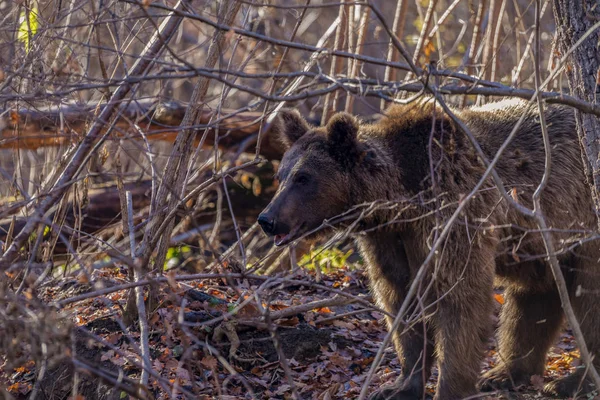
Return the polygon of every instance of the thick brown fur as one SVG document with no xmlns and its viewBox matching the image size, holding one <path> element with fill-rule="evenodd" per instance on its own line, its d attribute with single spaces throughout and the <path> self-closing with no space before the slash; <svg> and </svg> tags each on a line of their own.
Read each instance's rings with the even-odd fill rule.
<svg viewBox="0 0 600 400">
<path fill-rule="evenodd" d="M 413 104 L 392 106 L 379 122 L 365 125 L 349 114 L 334 115 L 326 127 L 312 128 L 295 112 L 283 111 L 277 126 L 288 149 L 280 165 L 278 193 L 262 215 L 271 222 L 272 234 L 288 235 L 288 242 L 328 225 L 340 215 L 342 229 L 353 229 L 370 277 L 371 287 L 378 305 L 395 315 L 413 279 L 449 217 L 486 171 L 467 137 L 441 109 L 426 101 Z M 547 350 L 554 343 L 564 318 L 553 277 L 544 257 L 546 251 L 534 221 L 508 206 L 492 182 L 488 180 L 470 201 L 435 257 L 406 316 L 404 326 L 392 335 L 403 368 L 397 383 L 374 394 L 373 398 L 420 399 L 435 360 L 440 368 L 435 399 L 456 400 L 476 394 L 484 352 L 491 330 L 494 280 L 506 288 L 498 336 L 499 365 L 484 376 L 483 388 L 504 388 L 529 383 L 532 375 L 543 375 Z M 547 188 L 542 193 L 542 208 L 548 222 L 571 293 L 572 302 L 589 347 L 600 360 L 600 315 L 598 308 L 600 277 L 598 242 L 581 240 L 596 228 L 596 218 L 585 177 L 572 110 L 552 105 L 545 112 L 552 148 L 552 169 Z M 526 110 L 522 101 L 507 101 L 455 112 L 475 136 L 490 161 L 524 112 L 526 117 L 517 134 L 495 167 L 507 188 L 519 203 L 532 208 L 532 195 L 543 176 L 545 155 L 537 109 Z M 585 386 L 581 375 L 548 385 L 548 390 L 569 397 Z M 349 216 L 359 217 L 359 223 L 353 223 Z"/>
</svg>

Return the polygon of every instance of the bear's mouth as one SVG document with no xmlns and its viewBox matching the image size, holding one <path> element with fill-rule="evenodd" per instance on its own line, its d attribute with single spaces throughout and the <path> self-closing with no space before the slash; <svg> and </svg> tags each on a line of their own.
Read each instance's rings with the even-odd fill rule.
<svg viewBox="0 0 600 400">
<path fill-rule="evenodd" d="M 303 224 L 294 228 L 288 233 L 281 233 L 274 236 L 274 241 L 276 246 L 283 246 L 291 242 L 300 236 L 301 228 L 305 225 Z"/>
</svg>

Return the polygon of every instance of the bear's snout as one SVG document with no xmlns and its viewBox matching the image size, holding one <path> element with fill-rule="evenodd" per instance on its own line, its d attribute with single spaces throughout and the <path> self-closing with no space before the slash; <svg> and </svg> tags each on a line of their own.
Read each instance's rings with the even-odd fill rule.
<svg viewBox="0 0 600 400">
<path fill-rule="evenodd" d="M 274 235 L 275 231 L 275 223 L 274 219 L 263 213 L 261 213 L 258 218 L 258 222 L 264 232 L 269 235 Z"/>
</svg>

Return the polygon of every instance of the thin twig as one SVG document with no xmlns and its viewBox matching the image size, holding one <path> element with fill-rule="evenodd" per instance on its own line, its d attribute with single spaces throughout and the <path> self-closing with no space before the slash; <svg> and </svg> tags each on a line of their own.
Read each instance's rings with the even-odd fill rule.
<svg viewBox="0 0 600 400">
<path fill-rule="evenodd" d="M 551 171 L 552 162 L 551 153 L 552 149 L 546 123 L 543 100 L 538 95 L 537 100 L 539 112 L 540 122 L 545 154 L 544 167 L 544 175 L 533 195 L 534 213 L 547 252 L 547 256 L 561 301 L 562 307 L 578 345 L 581 357 L 596 387 L 600 389 L 600 377 L 593 362 L 593 358 L 588 348 L 580 325 L 571 303 L 568 288 L 555 252 L 553 239 L 547 228 L 547 223 L 541 205 L 541 196 L 548 183 Z M 536 0 L 535 14 L 536 18 L 535 27 L 535 49 L 534 54 L 535 84 L 538 91 L 542 82 L 540 70 L 541 60 L 541 36 L 540 32 L 541 14 L 541 0 Z"/>
<path fill-rule="evenodd" d="M 69 162 L 56 182 L 36 208 L 33 216 L 27 222 L 0 259 L 0 269 L 6 269 L 17 257 L 20 249 L 43 217 L 53 205 L 57 203 L 69 187 L 72 180 L 93 147 L 102 130 L 106 121 L 110 120 L 120 102 L 129 92 L 133 86 L 129 84 L 123 84 L 117 88 L 106 106 L 94 122 Z M 168 42 L 183 19 L 175 14 L 187 4 L 187 0 L 180 0 L 175 6 L 172 11 L 164 20 L 160 28 L 152 37 L 140 56 L 129 71 L 129 75 L 142 75 L 153 63 L 156 56 Z"/>
<path fill-rule="evenodd" d="M 152 363 L 150 358 L 149 341 L 149 328 L 144 297 L 144 288 L 141 286 L 135 286 L 137 311 L 139 321 L 140 333 L 141 355 L 143 362 L 144 368 L 141 373 L 140 382 L 140 386 L 148 386 L 149 372 L 152 368 Z M 133 205 L 131 192 L 127 190 L 126 195 L 128 222 L 128 226 L 130 246 L 130 254 L 135 261 L 135 228 L 133 222 Z M 134 268 L 134 282 L 138 282 L 142 280 L 141 268 L 136 265 L 139 268 Z"/>
</svg>

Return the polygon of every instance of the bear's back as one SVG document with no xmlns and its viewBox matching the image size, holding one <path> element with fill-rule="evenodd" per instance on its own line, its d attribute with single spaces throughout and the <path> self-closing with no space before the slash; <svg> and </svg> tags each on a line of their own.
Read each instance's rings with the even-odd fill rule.
<svg viewBox="0 0 600 400">
<path fill-rule="evenodd" d="M 431 102 L 392 106 L 381 121 L 364 130 L 363 141 L 376 141 L 388 150 L 402 176 L 404 189 L 414 194 L 430 188 L 432 166 L 435 171 L 438 188 L 447 193 L 468 193 L 480 179 L 485 170 L 471 142 L 454 121 Z M 527 109 L 525 100 L 507 100 L 498 102 L 454 111 L 456 115 L 468 128 L 478 142 L 489 161 L 493 159 L 524 113 L 525 115 L 514 137 L 503 152 L 496 165 L 496 169 L 507 190 L 514 190 L 520 201 L 532 208 L 531 198 L 545 171 L 545 152 L 537 104 Z M 542 199 L 543 206 L 550 210 L 550 217 L 560 224 L 567 223 L 574 211 L 580 210 L 582 214 L 575 218 L 580 221 L 591 215 L 591 202 L 586 183 L 573 110 L 565 106 L 547 105 L 545 109 L 546 122 L 551 145 L 552 162 L 550 178 Z M 571 212 L 569 216 L 555 214 L 570 202 L 577 203 L 577 207 L 565 207 Z"/>
</svg>

